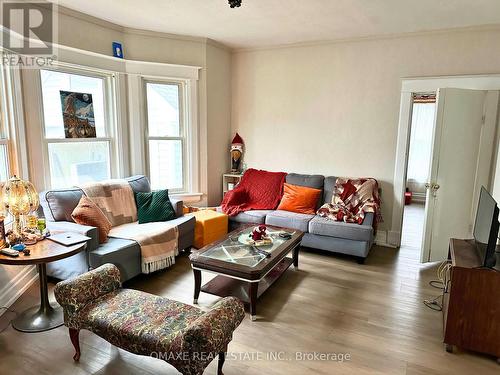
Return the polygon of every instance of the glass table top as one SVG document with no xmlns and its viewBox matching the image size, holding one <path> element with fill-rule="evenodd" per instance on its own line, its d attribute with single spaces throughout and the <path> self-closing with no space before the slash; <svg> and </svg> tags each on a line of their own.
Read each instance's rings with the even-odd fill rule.
<svg viewBox="0 0 500 375">
<path fill-rule="evenodd" d="M 229 238 L 217 244 L 213 247 L 203 252 L 200 256 L 204 257 L 251 267 L 255 267 L 267 257 L 267 253 L 271 253 L 288 240 L 278 235 L 284 231 L 279 231 L 268 228 L 266 233 L 272 240 L 272 244 L 261 246 L 256 246 L 246 241 L 251 240 L 250 235 L 254 227 L 250 227 L 240 231 L 236 231 L 230 234 Z M 287 233 L 294 234 L 289 232 Z"/>
</svg>

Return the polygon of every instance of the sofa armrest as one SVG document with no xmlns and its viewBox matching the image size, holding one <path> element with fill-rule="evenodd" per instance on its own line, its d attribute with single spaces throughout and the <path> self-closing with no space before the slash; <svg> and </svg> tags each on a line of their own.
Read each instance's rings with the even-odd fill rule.
<svg viewBox="0 0 500 375">
<path fill-rule="evenodd" d="M 57 301 L 63 308 L 65 316 L 65 321 L 90 302 L 121 287 L 120 273 L 117 267 L 108 263 L 76 277 L 57 283 L 54 290 L 55 297 Z"/>
<path fill-rule="evenodd" d="M 47 221 L 47 227 L 51 232 L 53 231 L 72 232 L 81 234 L 90 237 L 91 239 L 87 241 L 87 245 L 86 250 L 88 252 L 95 250 L 99 245 L 98 229 L 96 227 L 83 225 L 72 222 L 64 221 Z"/>
<path fill-rule="evenodd" d="M 374 221 L 374 217 L 375 217 L 373 212 L 366 212 L 365 215 L 364 219 L 362 223 L 362 225 L 368 225 L 373 227 Z"/>
<path fill-rule="evenodd" d="M 227 344 L 231 341 L 233 333 L 245 317 L 244 307 L 242 302 L 238 299 L 234 297 L 226 297 L 220 301 L 209 311 L 201 316 L 189 325 L 184 332 L 183 337 L 184 344 L 183 351 L 194 353 L 218 353 L 226 350 Z"/>
<path fill-rule="evenodd" d="M 176 213 L 176 218 L 181 217 L 184 215 L 183 208 L 183 200 L 170 196 L 169 198 L 172 205 Z"/>
</svg>

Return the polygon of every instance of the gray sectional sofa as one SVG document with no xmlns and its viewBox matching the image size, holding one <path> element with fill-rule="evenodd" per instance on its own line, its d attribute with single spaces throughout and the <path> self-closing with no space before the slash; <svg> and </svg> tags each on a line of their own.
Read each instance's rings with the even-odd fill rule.
<svg viewBox="0 0 500 375">
<path fill-rule="evenodd" d="M 302 246 L 355 256 L 359 263 L 363 263 L 369 252 L 374 242 L 374 213 L 367 213 L 362 225 L 334 221 L 315 215 L 302 214 L 278 210 L 256 210 L 243 212 L 230 218 L 231 227 L 235 228 L 242 224 L 266 224 L 296 229 L 305 232 L 302 242 Z M 306 175 L 291 173 L 286 176 L 286 182 L 290 184 L 315 188 L 323 190 L 323 196 L 318 204 L 318 208 L 325 203 L 331 203 L 336 177 L 325 177 L 321 175 Z"/>
<path fill-rule="evenodd" d="M 88 241 L 86 250 L 69 258 L 47 264 L 47 275 L 63 280 L 86 272 L 91 268 L 95 268 L 107 263 L 112 263 L 119 267 L 123 282 L 141 273 L 141 256 L 139 244 L 132 240 L 117 238 L 109 238 L 108 242 L 99 245 L 97 228 L 93 227 L 80 225 L 74 222 L 70 216 L 83 194 L 83 190 L 76 188 L 50 190 L 40 193 L 40 200 L 47 226 L 51 230 L 60 230 L 80 233 L 92 238 Z M 176 211 L 177 218 L 172 221 L 178 226 L 179 234 L 178 246 L 179 250 L 191 247 L 194 239 L 195 217 L 183 215 L 183 202 L 172 197 L 171 201 Z M 126 178 L 134 192 L 151 192 L 151 187 L 148 178 L 140 175 Z"/>
</svg>

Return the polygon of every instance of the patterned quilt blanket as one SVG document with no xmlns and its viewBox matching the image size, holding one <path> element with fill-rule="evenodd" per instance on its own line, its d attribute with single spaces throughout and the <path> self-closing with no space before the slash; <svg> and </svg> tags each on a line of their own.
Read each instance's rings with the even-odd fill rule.
<svg viewBox="0 0 500 375">
<path fill-rule="evenodd" d="M 167 222 L 158 222 L 139 224 L 137 220 L 137 210 L 133 191 L 129 184 L 126 180 L 115 179 L 96 183 L 87 184 L 80 187 L 84 192 L 101 210 L 111 223 L 113 227 L 109 233 L 110 237 L 129 239 L 137 242 L 141 249 L 141 262 L 142 272 L 146 274 L 152 272 L 166 268 L 175 263 L 175 257 L 178 253 L 178 227 Z"/>
<path fill-rule="evenodd" d="M 334 189 L 331 203 L 327 203 L 320 207 L 316 213 L 320 216 L 325 217 L 335 221 L 342 221 L 350 223 L 355 223 L 362 224 L 366 213 L 371 212 L 375 214 L 375 223 L 382 221 L 380 213 L 380 200 L 378 190 L 378 184 L 376 180 L 372 178 L 351 179 L 343 178 L 337 178 Z"/>
</svg>

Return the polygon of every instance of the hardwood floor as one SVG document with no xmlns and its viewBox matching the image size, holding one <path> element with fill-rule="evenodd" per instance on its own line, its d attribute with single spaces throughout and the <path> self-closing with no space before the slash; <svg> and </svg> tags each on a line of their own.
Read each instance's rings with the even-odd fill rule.
<svg viewBox="0 0 500 375">
<path fill-rule="evenodd" d="M 436 265 L 420 265 L 414 249 L 404 247 L 399 250 L 375 246 L 364 265 L 359 265 L 352 258 L 306 250 L 301 251 L 298 272 L 290 268 L 258 301 L 258 320 L 252 323 L 247 316 L 235 333 L 224 368 L 226 374 L 251 375 L 272 374 L 406 374 L 410 375 L 433 374 L 498 374 L 500 368 L 494 358 L 460 351 L 450 355 L 443 349 L 441 313 L 425 308 L 422 299 L 437 295 L 440 291 L 429 286 L 428 281 L 435 278 Z M 63 327 L 39 334 L 23 334 L 8 326 L 0 336 L 0 374 L 178 374 L 171 366 L 159 360 L 134 355 L 115 348 L 95 335 L 85 331 L 80 332 L 82 355 L 79 363 L 72 362 L 73 351 L 67 330 Z M 182 254 L 171 269 L 154 275 L 139 277 L 126 285 L 191 304 L 194 284 L 187 254 Z M 342 362 L 310 360 L 282 360 L 272 361 L 266 357 L 267 353 L 281 351 L 292 357 L 295 352 L 348 353 L 351 359 Z M 38 286 L 34 286 L 14 304 L 13 309 L 19 311 L 37 302 Z M 202 293 L 199 300 L 199 307 L 208 308 L 217 301 L 216 297 Z M 5 313 L 0 319 L 0 330 L 6 326 L 13 313 Z M 217 362 L 212 361 L 205 374 L 216 374 Z M 203 274 L 203 282 L 209 279 L 210 274 Z"/>
<path fill-rule="evenodd" d="M 414 250 L 420 253 L 422 244 L 423 229 L 424 225 L 425 207 L 425 203 L 412 203 L 412 204 L 404 206 L 402 233 L 401 243 L 403 247 Z"/>
</svg>

